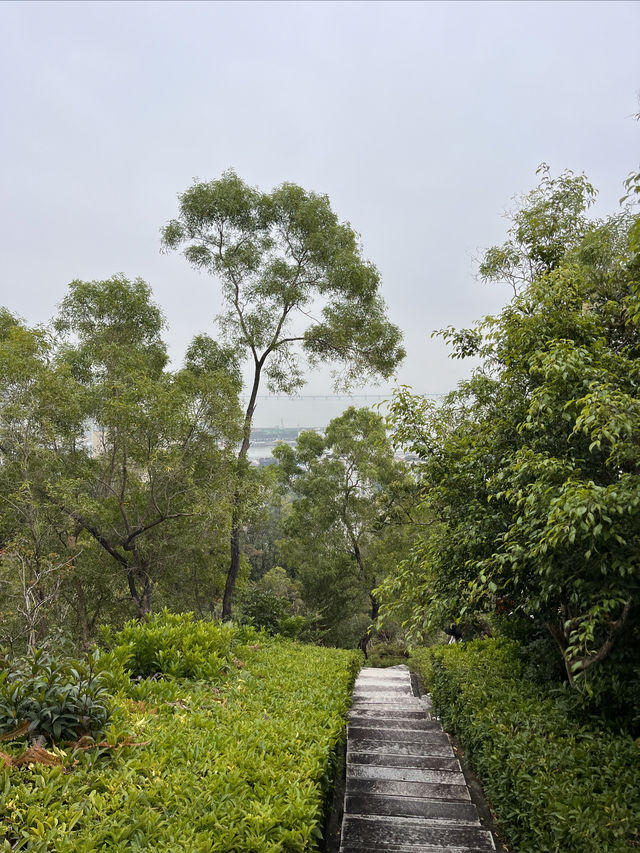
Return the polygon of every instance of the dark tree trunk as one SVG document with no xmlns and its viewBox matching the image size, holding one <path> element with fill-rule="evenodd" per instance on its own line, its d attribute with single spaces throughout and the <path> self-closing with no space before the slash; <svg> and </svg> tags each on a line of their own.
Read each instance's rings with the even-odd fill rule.
<svg viewBox="0 0 640 853">
<path fill-rule="evenodd" d="M 142 565 L 130 566 L 127 569 L 127 579 L 131 598 L 137 610 L 139 619 L 143 619 L 152 612 L 151 602 L 152 594 L 152 589 L 151 580 L 147 570 L 146 566 Z"/>
<path fill-rule="evenodd" d="M 76 597 L 77 605 L 76 609 L 80 626 L 82 641 L 82 648 L 85 652 L 89 650 L 91 644 L 90 639 L 89 621 L 87 614 L 86 598 L 82 584 L 78 577 L 74 577 L 73 581 L 73 585 Z"/>
<path fill-rule="evenodd" d="M 232 601 L 240 566 L 241 538 L 241 518 L 239 489 L 236 489 L 233 500 L 232 527 L 230 537 L 230 565 L 227 575 L 223 599 L 222 619 L 228 622 L 232 617 Z M 242 476 L 241 469 L 246 460 L 250 443 L 252 420 L 254 413 L 262 366 L 264 361 L 264 356 L 261 361 L 256 361 L 253 385 L 245 416 L 243 428 L 243 439 L 238 455 L 239 468 L 237 476 Z"/>
</svg>

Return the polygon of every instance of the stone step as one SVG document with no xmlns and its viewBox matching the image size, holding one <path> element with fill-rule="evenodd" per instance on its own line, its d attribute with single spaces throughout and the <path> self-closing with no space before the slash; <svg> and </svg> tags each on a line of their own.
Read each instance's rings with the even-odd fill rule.
<svg viewBox="0 0 640 853">
<path fill-rule="evenodd" d="M 393 767 L 423 769 L 460 771 L 460 763 L 451 750 L 451 754 L 446 756 L 436 755 L 400 755 L 361 753 L 349 751 L 347 755 L 347 764 L 383 767 Z"/>
<path fill-rule="evenodd" d="M 347 814 L 344 819 L 343 828 L 343 846 L 368 851 L 374 846 L 388 849 L 388 844 L 429 851 L 429 847 L 444 848 L 456 847 L 480 851 L 494 851 L 495 847 L 491 833 L 479 827 L 462 825 L 454 826 L 424 819 L 381 816 L 352 816 Z"/>
<path fill-rule="evenodd" d="M 353 739 L 347 745 L 347 754 L 352 752 L 359 753 L 398 755 L 427 756 L 453 756 L 453 751 L 448 739 L 444 733 L 434 733 L 428 732 L 419 740 L 396 740 L 372 739 L 365 737 Z"/>
<path fill-rule="evenodd" d="M 385 711 L 411 711 L 423 713 L 429 713 L 421 702 L 411 697 L 407 697 L 399 702 L 397 698 L 379 701 L 359 700 L 354 700 L 351 706 L 351 710 Z"/>
<path fill-rule="evenodd" d="M 420 799 L 408 797 L 352 794 L 345 798 L 345 809 L 350 816 L 365 815 L 397 816 L 414 817 L 443 822 L 453 822 L 468 825 L 479 825 L 478 813 L 474 804 L 470 802 L 450 801 L 439 799 Z"/>
<path fill-rule="evenodd" d="M 358 794 L 373 795 L 383 795 L 432 799 L 445 799 L 457 801 L 470 801 L 469 791 L 465 784 L 453 785 L 424 782 L 408 782 L 389 780 L 377 780 L 355 778 L 346 780 L 346 793 L 352 795 Z"/>
<path fill-rule="evenodd" d="M 411 797 L 429 800 L 442 800 L 471 801 L 469 790 L 465 784 L 455 785 L 447 785 L 437 782 L 399 782 L 392 779 L 347 779 L 346 786 L 347 795 L 363 794 L 368 795 L 377 794 L 381 796 L 398 797 Z"/>
<path fill-rule="evenodd" d="M 449 742 L 441 727 L 434 728 L 430 730 L 402 729 L 396 729 L 379 726 L 365 726 L 348 724 L 347 729 L 348 738 L 352 738 L 354 743 L 358 740 L 385 740 L 406 743 L 412 742 L 425 743 Z"/>
<path fill-rule="evenodd" d="M 356 716 L 368 719 L 375 719 L 379 718 L 388 719 L 430 719 L 426 711 L 418 707 L 412 708 L 407 708 L 401 707 L 395 710 L 382 706 L 371 707 L 365 704 L 359 706 L 351 709 L 351 716 Z"/>
<path fill-rule="evenodd" d="M 347 780 L 359 779 L 376 780 L 388 780 L 400 782 L 417 782 L 434 783 L 450 785 L 465 785 L 464 776 L 461 771 L 456 771 L 412 768 L 390 767 L 371 765 L 361 765 L 349 763 L 347 767 Z"/>
<path fill-rule="evenodd" d="M 364 849 L 368 853 L 484 853 L 484 848 L 476 848 L 452 846 L 442 847 L 435 847 L 431 845 L 410 846 L 398 845 L 372 846 L 367 844 L 366 848 L 349 846 L 340 848 L 340 853 L 363 853 Z"/>
<path fill-rule="evenodd" d="M 367 728 L 391 730 L 405 730 L 442 731 L 441 724 L 436 721 L 417 718 L 387 718 L 381 717 L 371 718 L 358 714 L 352 714 L 349 718 L 350 725 L 359 728 Z"/>
<path fill-rule="evenodd" d="M 391 689 L 387 688 L 375 691 L 369 689 L 365 690 L 359 690 L 356 688 L 353 693 L 353 701 L 356 702 L 378 703 L 385 702 L 387 703 L 392 702 L 404 701 L 404 698 L 413 698 L 410 690 L 396 689 Z"/>
</svg>

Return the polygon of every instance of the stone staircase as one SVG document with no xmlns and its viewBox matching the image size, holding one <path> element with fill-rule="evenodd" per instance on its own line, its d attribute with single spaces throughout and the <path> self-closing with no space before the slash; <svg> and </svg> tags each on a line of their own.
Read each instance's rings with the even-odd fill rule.
<svg viewBox="0 0 640 853">
<path fill-rule="evenodd" d="M 490 832 L 482 828 L 458 761 L 439 722 L 431 717 L 429 699 L 414 697 L 408 669 L 404 666 L 385 668 L 369 668 L 361 670 L 355 685 L 348 726 L 346 788 L 340 853 L 485 853 L 496 849 Z"/>
</svg>

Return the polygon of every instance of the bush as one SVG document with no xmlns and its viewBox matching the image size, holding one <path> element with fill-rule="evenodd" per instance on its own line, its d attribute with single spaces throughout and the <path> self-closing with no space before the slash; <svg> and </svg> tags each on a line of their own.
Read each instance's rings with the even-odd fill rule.
<svg viewBox="0 0 640 853">
<path fill-rule="evenodd" d="M 623 853 L 640 846 L 640 772 L 637 743 L 629 736 L 619 735 L 572 720 L 537 686 L 523 679 L 518 643 L 501 639 L 413 651 L 410 665 L 417 670 L 433 696 L 434 704 L 446 728 L 459 738 L 471 763 L 481 779 L 501 827 L 519 853 L 592 853 Z"/>
<path fill-rule="evenodd" d="M 31 651 L 25 658 L 11 660 L 7 657 L 0 658 L 0 734 L 5 740 L 13 730 L 19 730 L 21 735 L 43 735 L 53 740 L 75 740 L 84 735 L 95 735 L 103 730 L 110 716 L 110 707 L 103 662 L 98 651 L 92 652 L 83 661 L 56 657 L 45 649 Z M 29 722 L 27 733 L 21 724 Z"/>
<path fill-rule="evenodd" d="M 103 632 L 103 642 L 111 648 L 133 677 L 146 678 L 160 675 L 180 678 L 206 680 L 214 682 L 223 678 L 229 669 L 235 665 L 245 652 L 248 645 L 256 643 L 259 635 L 252 627 L 209 621 L 195 621 L 192 613 L 173 614 L 165 610 L 158 614 L 148 617 L 145 622 L 132 621 L 127 623 L 123 629 L 114 635 L 107 631 Z"/>
<path fill-rule="evenodd" d="M 138 744 L 115 751 L 110 761 L 95 759 L 91 752 L 62 756 L 66 766 L 0 770 L 0 850 L 28 850 L 33 853 L 96 853 L 100 850 L 195 851 L 202 853 L 300 853 L 318 850 L 325 804 L 333 781 L 336 754 L 341 750 L 353 683 L 362 658 L 358 653 L 301 645 L 287 641 L 267 639 L 248 649 L 244 669 L 233 668 L 218 685 L 169 679 L 133 682 L 117 698 L 126 718 L 119 723 L 135 731 Z M 144 684 L 145 700 L 139 701 L 136 691 Z"/>
<path fill-rule="evenodd" d="M 397 639 L 393 640 L 383 640 L 374 639 L 370 644 L 367 651 L 367 660 L 366 665 L 372 667 L 390 667 L 402 664 L 407 664 L 408 652 L 405 643 Z"/>
</svg>

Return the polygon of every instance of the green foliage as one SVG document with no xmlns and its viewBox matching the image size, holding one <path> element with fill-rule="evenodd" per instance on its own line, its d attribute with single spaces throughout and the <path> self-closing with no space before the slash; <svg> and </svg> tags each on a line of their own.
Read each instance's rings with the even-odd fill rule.
<svg viewBox="0 0 640 853">
<path fill-rule="evenodd" d="M 110 701 L 105 681 L 104 663 L 98 651 L 93 651 L 80 661 L 53 654 L 46 649 L 34 649 L 24 658 L 13 659 L 8 656 L 0 657 L 0 737 L 17 729 L 25 722 L 29 721 L 28 736 L 44 736 L 54 741 L 75 740 L 84 735 L 95 736 L 104 730 L 111 712 Z M 26 734 L 22 731 L 19 737 L 23 738 Z"/>
<path fill-rule="evenodd" d="M 85 647 L 89 646 L 98 619 L 106 614 L 120 621 L 134 613 L 143 617 L 159 599 L 178 607 L 212 609 L 214 599 L 221 596 L 224 579 L 221 542 L 228 542 L 240 413 L 238 399 L 241 384 L 236 355 L 204 334 L 196 337 L 187 351 L 183 369 L 168 371 L 166 345 L 162 339 L 163 319 L 145 282 L 116 276 L 101 282 L 73 282 L 51 329 L 29 329 L 5 311 L 0 314 L 0 379 L 6 392 L 0 412 L 0 536 L 10 546 L 0 572 L 1 607 L 13 613 L 10 642 L 25 638 L 33 646 L 64 613 L 59 599 L 72 603 L 75 612 L 67 618 L 78 627 Z"/>
<path fill-rule="evenodd" d="M 342 365 L 348 378 L 359 382 L 368 375 L 390 376 L 403 355 L 400 331 L 386 320 L 384 305 L 378 294 L 379 276 L 375 267 L 362 259 L 357 236 L 349 224 L 339 222 L 326 197 L 287 182 L 267 194 L 247 185 L 230 169 L 215 181 L 196 183 L 180 195 L 179 216 L 163 228 L 163 246 L 167 251 L 182 248 L 189 263 L 218 277 L 228 309 L 220 320 L 232 346 L 254 357 L 258 382 L 263 366 L 270 389 L 289 392 L 304 383 L 295 343 L 301 344 L 312 363 L 329 360 Z M 325 304 L 314 314 L 321 319 L 309 324 L 308 308 L 319 299 Z M 292 328 L 296 317 L 307 326 L 306 331 Z"/>
<path fill-rule="evenodd" d="M 426 686 L 432 691 L 435 706 L 446 728 L 457 735 L 481 780 L 501 826 L 513 847 L 521 853 L 591 853 L 595 850 L 620 853 L 640 846 L 640 775 L 637 743 L 631 738 L 573 722 L 552 699 L 524 678 L 517 644 L 502 639 L 413 651 L 410 665 L 419 672 Z"/>
<path fill-rule="evenodd" d="M 409 654 L 406 646 L 401 640 L 394 640 L 376 639 L 371 642 L 367 649 L 367 658 L 366 665 L 370 667 L 392 667 L 401 664 L 406 664 Z"/>
<path fill-rule="evenodd" d="M 327 641 L 342 645 L 354 645 L 362 640 L 370 622 L 377 617 L 377 603 L 371 591 L 385 573 L 399 561 L 409 539 L 414 484 L 405 465 L 394 458 L 381 416 L 366 408 L 358 409 L 352 407 L 329 423 L 324 437 L 312 431 L 300 433 L 294 449 L 287 445 L 277 446 L 274 453 L 279 462 L 278 471 L 285 493 L 291 499 L 290 510 L 283 523 L 284 536 L 279 545 L 279 550 L 300 586 L 303 599 L 310 610 L 319 612 Z"/>
<path fill-rule="evenodd" d="M 311 647 L 278 640 L 260 640 L 260 645 L 247 650 L 244 669 L 232 668 L 218 684 L 170 680 L 133 682 L 117 695 L 120 712 L 107 737 L 115 741 L 123 729 L 133 730 L 138 744 L 112 751 L 110 758 L 92 751 L 61 755 L 64 766 L 0 771 L 0 809 L 5 817 L 0 826 L 0 849 L 27 850 L 37 853 L 96 853 L 102 849 L 163 851 L 179 849 L 207 853 L 292 853 L 318 850 L 326 799 L 332 784 L 337 751 L 341 749 L 352 687 L 362 658 L 357 653 Z"/>
<path fill-rule="evenodd" d="M 242 498 L 242 484 L 247 476 L 247 458 L 256 399 L 263 376 L 270 391 L 291 393 L 304 384 L 303 361 L 313 366 L 326 362 L 336 364 L 335 385 L 346 387 L 370 378 L 389 377 L 404 356 L 400 330 L 386 319 L 385 306 L 379 294 L 379 276 L 375 267 L 362 258 L 357 235 L 348 223 L 340 223 L 327 198 L 287 182 L 267 194 L 247 185 L 230 169 L 217 180 L 195 184 L 180 195 L 179 218 L 170 221 L 162 231 L 164 249 L 171 250 L 182 248 L 188 263 L 205 270 L 219 278 L 225 309 L 218 322 L 233 352 L 252 361 L 253 377 L 244 420 L 243 440 L 238 452 L 231 536 L 231 555 L 223 602 L 223 619 L 231 618 L 232 601 L 240 567 L 241 531 L 248 518 Z"/>
<path fill-rule="evenodd" d="M 238 665 L 242 656 L 246 653 L 246 646 L 258 642 L 258 633 L 248 626 L 237 626 L 233 624 L 195 620 L 192 613 L 175 614 L 165 611 L 146 618 L 143 622 L 130 621 L 118 632 L 113 635 L 108 631 L 103 632 L 104 640 L 120 659 L 126 660 L 125 667 L 133 678 L 146 678 L 158 675 L 217 682 L 226 674 L 230 667 Z"/>
<path fill-rule="evenodd" d="M 413 552 L 380 589 L 384 614 L 397 620 L 404 611 L 406 626 L 415 635 L 469 615 L 490 614 L 508 600 L 511 610 L 550 633 L 570 684 L 582 693 L 583 703 L 611 718 L 621 718 L 621 705 L 632 699 L 626 721 L 638 716 L 638 670 L 624 649 L 637 649 L 640 638 L 640 607 L 637 556 L 640 545 L 640 457 L 637 436 L 640 432 L 640 329 L 637 312 L 640 255 L 632 247 L 637 218 L 628 211 L 600 222 L 589 221 L 585 214 L 594 192 L 584 178 L 567 173 L 552 179 L 545 167 L 540 185 L 515 214 L 509 243 L 499 251 L 508 257 L 504 264 L 490 253 L 480 271 L 486 279 L 509 279 L 516 295 L 497 317 L 487 317 L 472 330 L 443 332 L 461 357 L 476 355 L 483 365 L 437 408 L 401 389 L 392 408 L 391 419 L 398 442 L 418 455 L 425 513 L 433 522 Z M 631 685 L 619 704 L 615 698 L 617 685 Z"/>
<path fill-rule="evenodd" d="M 276 565 L 243 593 L 241 600 L 241 621 L 246 622 L 273 635 L 278 634 L 284 637 L 310 642 L 320 639 L 321 635 L 317 626 L 317 614 L 308 612 L 300 596 L 300 584 L 292 581 L 282 567 Z"/>
</svg>

